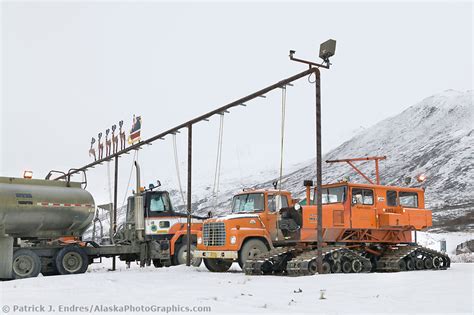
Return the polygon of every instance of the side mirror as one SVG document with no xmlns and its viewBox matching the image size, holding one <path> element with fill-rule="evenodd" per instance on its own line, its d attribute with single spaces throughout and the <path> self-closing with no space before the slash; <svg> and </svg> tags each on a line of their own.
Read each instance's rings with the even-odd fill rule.
<svg viewBox="0 0 474 315">
<path fill-rule="evenodd" d="M 298 211 L 301 209 L 301 205 L 298 203 L 297 202 L 294 206 L 294 209 Z"/>
</svg>

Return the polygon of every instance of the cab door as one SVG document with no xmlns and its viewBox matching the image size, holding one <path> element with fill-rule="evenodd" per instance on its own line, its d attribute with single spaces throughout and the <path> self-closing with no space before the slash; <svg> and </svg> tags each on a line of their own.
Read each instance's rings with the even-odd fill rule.
<svg viewBox="0 0 474 315">
<path fill-rule="evenodd" d="M 351 224 L 352 228 L 360 228 L 364 229 L 371 228 L 376 228 L 376 211 L 374 191 L 373 189 L 361 188 L 353 187 L 351 190 L 351 211 L 352 217 Z"/>
<path fill-rule="evenodd" d="M 267 194 L 266 206 L 267 204 L 265 224 L 268 232 L 272 241 L 281 241 L 281 236 L 279 232 L 278 225 L 279 210 L 282 208 L 288 207 L 288 201 L 287 196 L 283 195 L 273 194 Z"/>
</svg>

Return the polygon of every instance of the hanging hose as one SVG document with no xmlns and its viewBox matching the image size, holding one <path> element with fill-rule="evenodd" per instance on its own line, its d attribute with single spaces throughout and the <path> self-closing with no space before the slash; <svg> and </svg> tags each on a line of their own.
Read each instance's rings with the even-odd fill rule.
<svg viewBox="0 0 474 315">
<path fill-rule="evenodd" d="M 127 197 L 128 192 L 130 185 L 131 180 L 133 172 L 133 167 L 136 160 L 137 162 L 138 158 L 138 150 L 135 150 L 135 151 L 133 159 L 132 164 L 128 181 L 127 186 L 125 191 L 123 200 L 122 205 L 122 209 L 125 204 Z"/>
<path fill-rule="evenodd" d="M 175 166 L 178 183 L 180 194 L 181 195 L 184 206 L 186 209 L 186 201 L 182 187 L 181 179 L 180 177 L 179 164 L 177 148 L 176 141 L 176 135 L 177 134 L 173 133 L 173 148 L 174 154 Z"/>
<path fill-rule="evenodd" d="M 110 176 L 110 161 L 107 161 L 107 173 L 108 187 L 109 199 L 111 205 L 112 203 L 113 198 L 112 195 L 112 184 Z"/>
<path fill-rule="evenodd" d="M 280 155 L 280 159 L 279 186 L 279 190 L 280 192 L 282 187 L 283 167 L 283 163 L 284 143 L 285 125 L 286 105 L 286 86 L 282 86 L 282 92 L 281 121 L 281 136 Z"/>
<path fill-rule="evenodd" d="M 214 208 L 217 208 L 219 189 L 220 182 L 221 164 L 222 152 L 223 136 L 224 120 L 224 116 L 223 112 L 220 116 L 220 123 L 219 130 L 218 143 L 217 150 L 216 163 L 214 180 L 213 193 L 215 198 L 214 203 Z"/>
</svg>

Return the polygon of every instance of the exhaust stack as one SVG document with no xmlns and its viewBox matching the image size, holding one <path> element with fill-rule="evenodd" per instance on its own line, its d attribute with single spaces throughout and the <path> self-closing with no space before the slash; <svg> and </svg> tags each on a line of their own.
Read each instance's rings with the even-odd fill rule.
<svg viewBox="0 0 474 315">
<path fill-rule="evenodd" d="M 135 161 L 136 173 L 136 191 L 134 200 L 135 216 L 135 228 L 137 235 L 138 241 L 143 241 L 144 239 L 143 233 L 145 229 L 144 214 L 144 208 L 143 197 L 140 190 L 140 168 L 139 164 Z"/>
</svg>

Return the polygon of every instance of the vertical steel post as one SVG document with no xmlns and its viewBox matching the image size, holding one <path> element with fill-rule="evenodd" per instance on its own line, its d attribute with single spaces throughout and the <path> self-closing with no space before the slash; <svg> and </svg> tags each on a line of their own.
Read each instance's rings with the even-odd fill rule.
<svg viewBox="0 0 474 315">
<path fill-rule="evenodd" d="M 118 189 L 118 155 L 116 155 L 115 157 L 115 161 L 114 182 L 114 194 L 113 215 L 113 231 L 115 234 L 117 227 L 117 203 L 118 195 L 117 197 Z M 112 265 L 112 270 L 115 271 L 116 269 L 116 256 L 113 256 Z M 110 235 L 111 241 L 114 235 Z"/>
<path fill-rule="evenodd" d="M 376 181 L 377 185 L 380 185 L 379 171 L 379 167 L 378 160 L 376 157 L 375 161 L 376 177 Z"/>
<path fill-rule="evenodd" d="M 187 246 L 186 265 L 189 266 L 191 265 L 191 219 L 192 207 L 191 203 L 192 185 L 192 123 L 188 127 L 188 163 L 187 186 L 187 242 Z"/>
<path fill-rule="evenodd" d="M 316 94 L 316 161 L 316 193 L 317 215 L 317 244 L 318 266 L 318 273 L 322 274 L 322 247 L 323 239 L 322 222 L 323 218 L 322 211 L 322 197 L 321 193 L 322 179 L 322 159 L 321 126 L 321 100 L 320 77 L 320 73 L 319 69 L 316 69 L 315 74 L 316 79 L 315 80 L 316 88 L 315 86 Z"/>
</svg>

